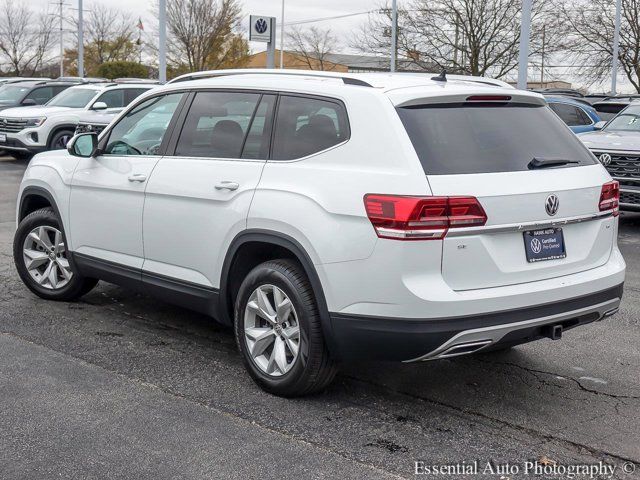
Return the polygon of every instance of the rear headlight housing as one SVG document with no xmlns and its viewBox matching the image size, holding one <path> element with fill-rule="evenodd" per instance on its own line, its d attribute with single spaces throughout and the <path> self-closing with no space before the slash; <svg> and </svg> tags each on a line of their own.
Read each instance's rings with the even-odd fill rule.
<svg viewBox="0 0 640 480">
<path fill-rule="evenodd" d="M 613 210 L 613 215 L 618 217 L 619 213 L 619 204 L 620 196 L 619 181 L 613 181 L 606 183 L 602 186 L 599 204 L 599 211 L 606 211 Z"/>
<path fill-rule="evenodd" d="M 451 196 L 447 197 L 431 196 L 410 196 L 375 194 L 368 194 L 363 198 L 367 215 L 379 237 L 388 239 L 405 240 L 438 240 L 444 238 L 449 229 L 486 225 L 487 215 L 479 202 L 475 197 L 465 196 Z"/>
</svg>

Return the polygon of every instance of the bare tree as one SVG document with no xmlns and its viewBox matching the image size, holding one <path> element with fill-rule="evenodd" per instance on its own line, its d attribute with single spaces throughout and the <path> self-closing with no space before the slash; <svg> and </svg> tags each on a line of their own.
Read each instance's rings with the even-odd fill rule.
<svg viewBox="0 0 640 480">
<path fill-rule="evenodd" d="M 167 0 L 168 51 L 168 63 L 175 72 L 225 68 L 240 66 L 248 59 L 248 43 L 234 30 L 238 27 L 241 17 L 241 7 L 237 0 Z"/>
<path fill-rule="evenodd" d="M 414 0 L 400 10 L 398 20 L 399 31 L 398 40 L 398 52 L 417 68 L 431 71 L 435 67 L 453 72 L 481 76 L 488 75 L 498 78 L 505 76 L 517 68 L 518 47 L 520 34 L 520 22 L 521 2 L 508 0 Z M 542 27 L 546 25 L 544 48 L 548 56 L 562 45 L 559 24 L 546 2 L 535 2 L 534 8 L 531 41 L 531 56 L 535 60 L 542 50 Z M 386 6 L 381 9 L 381 14 L 371 15 L 352 45 L 362 51 L 390 54 L 390 9 Z"/>
<path fill-rule="evenodd" d="M 0 6 L 0 59 L 15 76 L 28 75 L 35 75 L 44 65 L 48 58 L 54 40 L 53 35 L 53 18 L 44 14 L 36 16 L 28 7 L 21 3 L 16 4 L 13 0 L 5 0 Z"/>
<path fill-rule="evenodd" d="M 99 3 L 93 3 L 85 21 L 85 43 L 91 46 L 91 52 L 97 64 L 114 61 L 130 61 L 135 60 L 136 53 L 135 40 L 135 23 L 131 15 L 127 12 L 107 7 Z"/>
<path fill-rule="evenodd" d="M 333 70 L 338 66 L 327 59 L 329 55 L 336 52 L 337 48 L 337 39 L 333 34 L 330 29 L 323 30 L 316 27 L 311 27 L 307 29 L 293 28 L 287 34 L 287 43 L 290 49 L 304 64 L 304 66 L 311 70 Z"/>
<path fill-rule="evenodd" d="M 570 42 L 565 59 L 577 68 L 576 73 L 581 76 L 586 83 L 592 85 L 601 82 L 610 75 L 613 53 L 614 19 L 615 10 L 612 2 L 605 0 L 574 1 L 558 3 L 558 10 L 571 29 Z M 640 0 L 622 0 L 622 7 L 619 56 L 619 68 L 640 94 Z"/>
</svg>

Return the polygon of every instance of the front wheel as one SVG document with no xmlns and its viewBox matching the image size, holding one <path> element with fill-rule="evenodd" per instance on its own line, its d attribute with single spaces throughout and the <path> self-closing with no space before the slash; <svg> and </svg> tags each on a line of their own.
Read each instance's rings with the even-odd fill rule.
<svg viewBox="0 0 640 480">
<path fill-rule="evenodd" d="M 65 149 L 69 140 L 73 137 L 74 133 L 72 130 L 62 130 L 55 133 L 51 139 L 49 145 L 49 149 L 56 150 Z"/>
<path fill-rule="evenodd" d="M 316 392 L 326 387 L 334 377 L 337 369 L 330 357 L 323 338 L 315 296 L 306 276 L 297 263 L 289 260 L 276 260 L 264 263 L 253 269 L 247 276 L 240 287 L 235 307 L 235 336 L 246 368 L 256 383 L 267 392 L 288 397 L 304 395 Z"/>
<path fill-rule="evenodd" d="M 27 287 L 38 296 L 45 299 L 67 301 L 73 300 L 87 293 L 97 284 L 97 280 L 84 278 L 75 269 L 67 254 L 65 237 L 61 223 L 51 208 L 44 208 L 31 213 L 20 222 L 14 238 L 13 251 L 14 260 L 19 276 Z"/>
</svg>

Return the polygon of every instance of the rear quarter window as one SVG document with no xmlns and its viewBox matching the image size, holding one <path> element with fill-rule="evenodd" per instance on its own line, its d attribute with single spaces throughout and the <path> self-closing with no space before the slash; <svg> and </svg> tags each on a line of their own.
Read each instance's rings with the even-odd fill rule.
<svg viewBox="0 0 640 480">
<path fill-rule="evenodd" d="M 577 161 L 570 166 L 591 165 L 596 163 L 592 156 L 580 141 L 548 107 L 522 104 L 464 104 L 427 105 L 400 107 L 397 111 L 412 142 L 426 174 L 437 175 L 524 171 L 533 158 L 550 158 Z"/>
</svg>

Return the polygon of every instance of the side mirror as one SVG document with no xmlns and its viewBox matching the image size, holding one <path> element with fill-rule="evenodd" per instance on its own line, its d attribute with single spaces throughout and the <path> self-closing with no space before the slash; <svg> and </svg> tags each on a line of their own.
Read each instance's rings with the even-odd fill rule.
<svg viewBox="0 0 640 480">
<path fill-rule="evenodd" d="M 30 98 L 23 100 L 21 103 L 22 106 L 36 106 L 37 104 L 37 103 L 34 99 Z"/>
<path fill-rule="evenodd" d="M 108 108 L 108 105 L 104 102 L 95 102 L 91 108 L 93 109 L 91 110 L 104 110 Z"/>
<path fill-rule="evenodd" d="M 594 129 L 597 130 L 602 130 L 606 124 L 608 122 L 604 121 L 600 121 L 594 124 Z"/>
<path fill-rule="evenodd" d="M 89 158 L 95 156 L 98 148 L 98 136 L 96 132 L 86 132 L 74 136 L 67 144 L 67 151 L 72 155 L 78 157 Z"/>
</svg>

